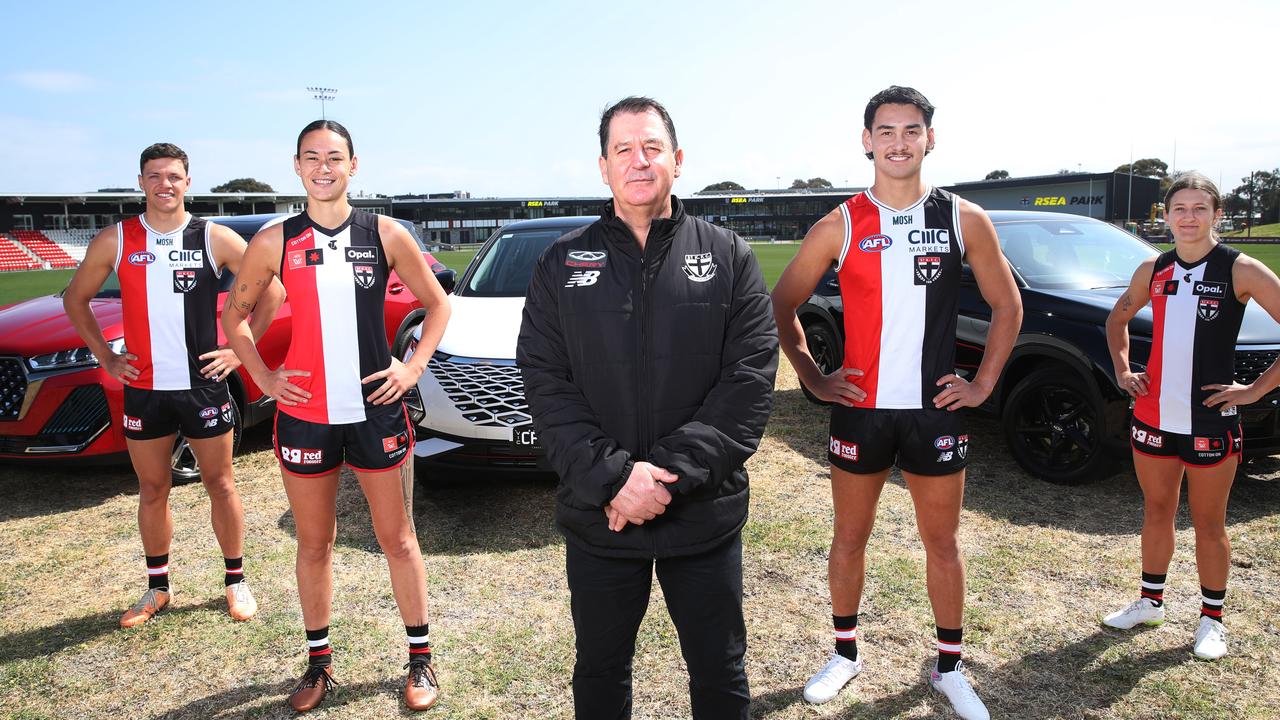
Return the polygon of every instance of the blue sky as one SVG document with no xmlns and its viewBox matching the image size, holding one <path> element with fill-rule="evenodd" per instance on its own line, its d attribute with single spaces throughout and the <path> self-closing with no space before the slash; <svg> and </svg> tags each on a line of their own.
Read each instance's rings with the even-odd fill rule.
<svg viewBox="0 0 1280 720">
<path fill-rule="evenodd" d="M 1275 28 L 1280 27 L 1280 2 L 1159 3 L 1094 2 L 1018 3 L 669 2 L 643 3 L 201 3 L 163 7 L 87 3 L 11 4 L 5 11 L 6 36 L 0 47 L 0 147 L 6 159 L 0 191 L 73 192 L 135 184 L 137 155 L 151 141 L 174 141 L 191 153 L 194 190 L 251 175 L 285 191 L 300 188 L 290 162 L 297 131 L 321 111 L 306 85 L 339 88 L 327 114 L 350 127 L 362 165 L 352 190 L 373 193 L 471 191 L 475 197 L 604 195 L 597 167 L 596 123 L 603 106 L 628 94 L 650 94 L 669 106 L 686 156 L 680 195 L 727 178 L 755 188 L 821 175 L 839 185 L 869 185 L 872 170 L 860 151 L 861 111 L 870 95 L 890 84 L 914 85 L 935 102 L 938 148 L 926 163 L 926 179 L 941 184 L 978 179 L 997 167 L 1018 176 L 1071 170 L 1106 171 L 1134 157 L 1159 156 L 1183 169 L 1197 168 L 1232 189 L 1249 170 L 1280 166 L 1280 100 L 1276 88 Z"/>
</svg>

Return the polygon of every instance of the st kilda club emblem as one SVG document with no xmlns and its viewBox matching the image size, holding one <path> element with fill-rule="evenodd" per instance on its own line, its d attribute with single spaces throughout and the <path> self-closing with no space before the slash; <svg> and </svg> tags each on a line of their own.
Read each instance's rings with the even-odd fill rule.
<svg viewBox="0 0 1280 720">
<path fill-rule="evenodd" d="M 197 286 L 196 270 L 187 270 L 179 269 L 174 271 L 173 283 L 175 292 L 185 293 L 189 292 Z"/>
<path fill-rule="evenodd" d="M 707 282 L 714 278 L 717 266 L 712 259 L 712 254 L 708 253 L 688 254 L 684 256 L 683 271 L 689 279 L 695 282 Z"/>
<path fill-rule="evenodd" d="M 374 274 L 373 267 L 369 265 L 353 264 L 353 270 L 355 282 L 362 288 L 367 289 L 372 288 L 374 281 Z"/>
<path fill-rule="evenodd" d="M 942 270 L 942 257 L 935 255 L 920 255 L 915 257 L 915 284 L 919 285 L 923 284 L 925 285 L 930 284 L 940 277 Z"/>
<path fill-rule="evenodd" d="M 1211 321 L 1218 317 L 1220 308 L 1220 300 L 1212 298 L 1200 297 L 1198 304 L 1198 314 L 1200 318 L 1206 321 Z"/>
</svg>

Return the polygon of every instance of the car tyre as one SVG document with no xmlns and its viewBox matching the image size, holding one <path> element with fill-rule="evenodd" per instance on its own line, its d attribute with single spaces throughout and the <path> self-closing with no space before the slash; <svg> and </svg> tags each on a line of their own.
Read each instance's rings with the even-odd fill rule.
<svg viewBox="0 0 1280 720">
<path fill-rule="evenodd" d="M 176 437 L 171 459 L 171 475 L 173 484 L 178 485 L 190 483 L 201 479 L 201 475 L 199 465 L 187 439 L 180 432 Z M 243 432 L 243 415 L 238 401 L 233 395 L 232 400 L 234 415 L 232 454 L 238 452 Z"/>
<path fill-rule="evenodd" d="M 824 375 L 835 371 L 841 366 L 843 358 L 843 351 L 842 344 L 834 328 L 824 320 L 817 320 L 805 326 L 804 330 L 807 347 L 819 369 Z M 811 402 L 821 405 L 831 405 L 831 403 L 820 400 L 801 382 L 801 388 L 806 398 Z"/>
<path fill-rule="evenodd" d="M 1094 379 L 1081 374 L 1068 367 L 1054 364 L 1035 370 L 1017 383 L 1004 402 L 1002 422 L 1006 442 L 1016 462 L 1030 474 L 1051 483 L 1069 485 L 1089 483 L 1108 476 L 1113 468 L 1115 458 L 1107 448 L 1102 395 Z"/>
</svg>

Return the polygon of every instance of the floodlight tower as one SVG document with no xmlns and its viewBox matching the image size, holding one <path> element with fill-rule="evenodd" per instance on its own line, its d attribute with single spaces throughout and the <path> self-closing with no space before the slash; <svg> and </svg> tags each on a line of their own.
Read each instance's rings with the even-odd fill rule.
<svg viewBox="0 0 1280 720">
<path fill-rule="evenodd" d="M 321 101 L 322 111 L 322 119 L 327 119 L 325 112 L 325 102 L 334 100 L 338 91 L 338 89 L 314 86 L 308 86 L 307 90 L 313 94 L 313 98 Z"/>
</svg>

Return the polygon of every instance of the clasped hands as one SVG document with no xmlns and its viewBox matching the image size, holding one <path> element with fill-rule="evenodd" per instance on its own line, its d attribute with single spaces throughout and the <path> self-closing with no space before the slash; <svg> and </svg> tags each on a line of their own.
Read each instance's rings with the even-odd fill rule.
<svg viewBox="0 0 1280 720">
<path fill-rule="evenodd" d="M 622 488 L 604 508 L 610 530 L 620 532 L 629 523 L 640 525 L 663 514 L 672 497 L 667 485 L 676 481 L 679 477 L 664 469 L 645 462 L 636 462 Z"/>
</svg>

